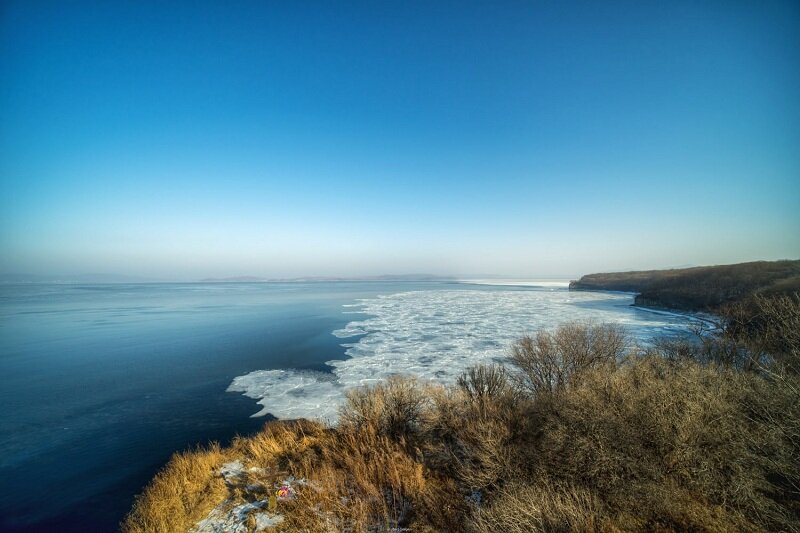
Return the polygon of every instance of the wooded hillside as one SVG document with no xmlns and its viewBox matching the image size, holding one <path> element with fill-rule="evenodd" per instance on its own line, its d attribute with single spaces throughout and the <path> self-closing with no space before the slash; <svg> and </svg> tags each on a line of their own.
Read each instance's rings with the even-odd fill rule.
<svg viewBox="0 0 800 533">
<path fill-rule="evenodd" d="M 636 305 L 696 311 L 712 311 L 725 304 L 743 301 L 756 294 L 773 295 L 786 295 L 800 291 L 800 260 L 762 261 L 729 265 L 708 266 L 679 269 L 590 274 L 570 283 L 570 290 L 608 290 L 637 292 Z"/>
</svg>

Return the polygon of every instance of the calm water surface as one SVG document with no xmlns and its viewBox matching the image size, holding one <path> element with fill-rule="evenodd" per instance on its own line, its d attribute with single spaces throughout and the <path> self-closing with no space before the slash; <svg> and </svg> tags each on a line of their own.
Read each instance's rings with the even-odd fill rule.
<svg viewBox="0 0 800 533">
<path fill-rule="evenodd" d="M 343 303 L 398 290 L 390 284 L 376 283 L 202 284 L 0 285 L 0 458 L 0 531 L 114 531 L 137 493 L 174 451 L 213 440 L 229 441 L 232 436 L 256 431 L 266 420 L 248 417 L 255 411 L 253 400 L 225 391 L 234 377 L 253 370 L 290 367 L 322 370 L 326 360 L 343 358 L 343 348 L 331 332 L 344 326 L 353 316 L 343 314 Z"/>
</svg>

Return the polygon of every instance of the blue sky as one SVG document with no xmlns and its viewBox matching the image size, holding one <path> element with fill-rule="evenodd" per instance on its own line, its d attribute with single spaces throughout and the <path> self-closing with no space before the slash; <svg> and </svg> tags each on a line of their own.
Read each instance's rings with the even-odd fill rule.
<svg viewBox="0 0 800 533">
<path fill-rule="evenodd" d="M 60 273 L 107 272 L 171 279 L 237 275 L 290 276 L 424 272 L 459 275 L 570 276 L 595 271 L 800 257 L 800 5 L 796 2 L 340 2 L 96 2 L 5 2 L 0 21 L 0 272 Z"/>
</svg>

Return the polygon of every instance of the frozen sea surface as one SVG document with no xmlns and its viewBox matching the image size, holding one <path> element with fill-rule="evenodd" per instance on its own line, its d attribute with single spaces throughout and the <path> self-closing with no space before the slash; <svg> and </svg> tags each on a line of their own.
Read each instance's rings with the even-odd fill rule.
<svg viewBox="0 0 800 533">
<path fill-rule="evenodd" d="M 358 307 L 348 306 L 347 310 L 365 313 L 369 318 L 349 322 L 344 328 L 334 331 L 334 335 L 344 340 L 354 339 L 343 344 L 347 358 L 327 361 L 333 374 L 288 369 L 255 371 L 235 378 L 228 389 L 256 399 L 263 408 L 253 416 L 271 414 L 279 418 L 315 418 L 334 422 L 345 391 L 349 388 L 379 382 L 392 375 L 403 374 L 443 383 L 452 383 L 466 368 L 480 363 L 501 362 L 506 359 L 511 343 L 523 335 L 541 328 L 550 329 L 569 321 L 611 322 L 621 324 L 631 338 L 647 344 L 654 336 L 685 334 L 692 319 L 684 315 L 651 311 L 632 307 L 632 295 L 616 293 L 572 292 L 557 286 L 510 290 L 503 281 L 500 288 L 470 287 L 407 291 L 359 300 Z"/>
</svg>

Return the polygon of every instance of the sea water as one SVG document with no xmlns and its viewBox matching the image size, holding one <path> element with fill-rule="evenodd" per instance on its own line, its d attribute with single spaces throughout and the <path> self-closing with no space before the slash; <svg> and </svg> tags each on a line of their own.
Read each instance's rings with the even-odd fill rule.
<svg viewBox="0 0 800 533">
<path fill-rule="evenodd" d="M 653 336 L 686 332 L 692 317 L 654 312 L 632 307 L 632 295 L 567 291 L 563 284 L 494 285 L 483 283 L 409 282 L 78 284 L 0 284 L 0 531 L 114 531 L 136 495 L 173 452 L 214 440 L 228 442 L 234 435 L 251 433 L 271 418 L 313 417 L 333 422 L 346 389 L 379 381 L 393 374 L 413 374 L 423 379 L 450 383 L 469 365 L 504 360 L 511 342 L 523 334 L 571 320 L 621 323 L 632 337 L 645 342 Z"/>
</svg>

